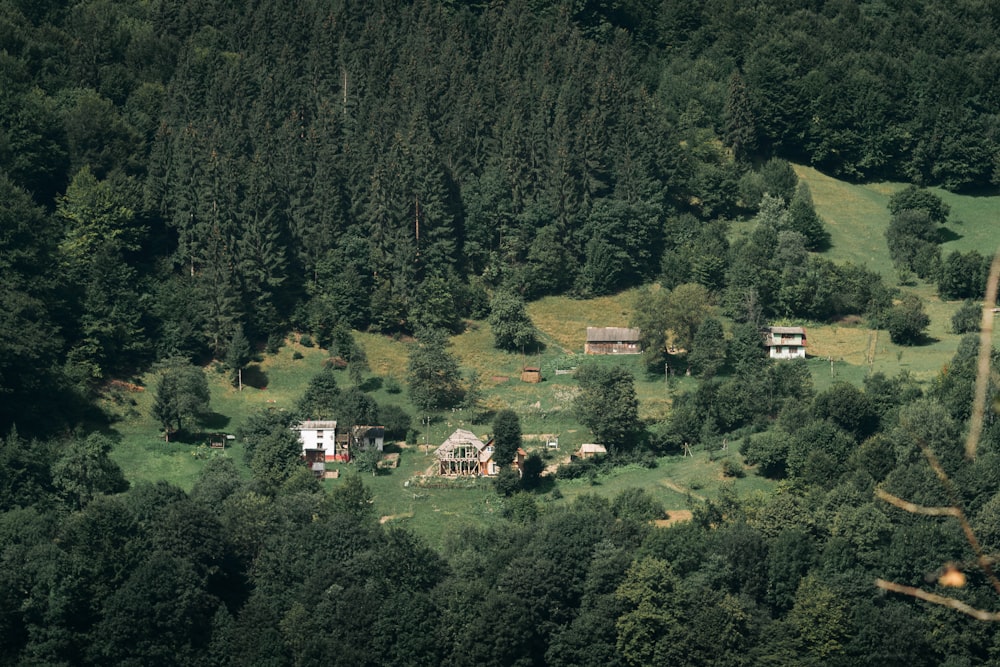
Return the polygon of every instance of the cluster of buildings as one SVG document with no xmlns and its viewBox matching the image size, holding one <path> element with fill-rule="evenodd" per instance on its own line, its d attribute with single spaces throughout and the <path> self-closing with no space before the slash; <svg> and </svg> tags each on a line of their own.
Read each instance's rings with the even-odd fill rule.
<svg viewBox="0 0 1000 667">
<path fill-rule="evenodd" d="M 353 453 L 372 450 L 383 451 L 385 428 L 381 426 L 357 425 L 338 433 L 336 421 L 329 420 L 302 421 L 294 427 L 302 444 L 303 458 L 317 476 L 327 476 L 326 464 L 332 462 L 350 462 Z M 439 474 L 445 476 L 495 476 L 499 469 L 494 457 L 493 439 L 484 441 L 468 430 L 458 428 L 436 451 Z M 621 327 L 587 327 L 585 354 L 641 354 L 640 330 Z M 770 326 L 763 331 L 763 342 L 771 359 L 806 358 L 806 333 L 803 327 Z M 578 454 L 583 457 L 603 453 L 601 445 L 585 445 Z M 526 453 L 519 448 L 513 464 L 522 471 Z M 538 368 L 531 368 L 533 375 L 524 381 L 536 382 L 541 380 Z"/>
</svg>

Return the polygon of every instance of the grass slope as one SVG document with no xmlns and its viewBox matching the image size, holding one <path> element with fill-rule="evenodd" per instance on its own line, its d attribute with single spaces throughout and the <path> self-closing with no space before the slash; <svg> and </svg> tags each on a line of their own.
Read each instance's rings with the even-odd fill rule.
<svg viewBox="0 0 1000 667">
<path fill-rule="evenodd" d="M 629 292 L 585 301 L 551 296 L 529 304 L 528 311 L 539 332 L 544 348 L 536 354 L 510 354 L 493 349 L 490 328 L 485 322 L 471 322 L 466 332 L 451 339 L 451 349 L 467 376 L 478 373 L 488 410 L 513 409 L 520 415 L 528 447 L 545 453 L 552 465 L 592 437 L 573 415 L 572 402 L 577 390 L 572 375 L 555 373 L 586 361 L 624 365 L 634 372 L 641 417 L 655 420 L 669 414 L 670 396 L 662 376 L 648 376 L 638 357 L 583 357 L 586 326 L 627 326 L 635 293 Z M 953 355 L 959 339 L 947 330 L 957 304 L 939 301 L 931 285 L 905 287 L 921 296 L 931 317 L 928 344 L 907 349 L 892 345 L 885 331 L 874 332 L 858 324 L 808 324 L 811 358 L 807 361 L 818 391 L 841 379 L 860 384 L 871 369 L 893 375 L 904 370 L 929 381 Z M 466 525 L 483 526 L 499 519 L 502 504 L 485 481 L 466 488 L 423 488 L 407 483 L 434 463 L 433 454 L 411 446 L 402 450 L 399 469 L 364 481 L 374 492 L 377 511 L 388 521 L 407 525 L 439 548 L 448 533 Z M 888 198 L 901 184 L 854 185 L 840 182 L 807 167 L 795 167 L 799 177 L 810 185 L 816 207 L 830 229 L 833 244 L 826 256 L 838 263 L 851 261 L 879 271 L 890 285 L 896 280 L 884 241 Z M 611 497 L 630 486 L 647 488 L 669 510 L 685 509 L 701 498 L 712 498 L 724 485 L 734 485 L 739 494 L 768 490 L 773 484 L 752 474 L 734 481 L 722 478 L 721 463 L 696 450 L 693 457 L 664 457 L 655 470 L 627 467 L 596 479 L 558 482 L 561 500 L 548 491 L 538 496 L 539 502 L 556 506 L 588 493 Z M 222 453 L 201 447 L 201 441 L 164 443 L 156 423 L 149 417 L 153 391 L 131 391 L 106 407 L 120 418 L 114 426 L 122 441 L 112 454 L 130 480 L 167 480 L 189 490 L 209 456 L 231 456 L 246 471 L 239 442 Z M 309 380 L 329 357 L 325 350 L 303 347 L 292 339 L 277 354 L 267 356 L 247 370 L 248 386 L 241 392 L 230 386 L 224 373 L 208 367 L 213 414 L 204 430 L 234 432 L 250 413 L 261 408 L 291 409 Z M 990 253 L 1000 242 L 1000 226 L 993 224 L 1000 197 L 965 197 L 937 191 L 952 208 L 949 239 L 942 251 L 975 249 Z M 394 403 L 410 412 L 423 441 L 439 444 L 456 428 L 465 427 L 483 436 L 491 430 L 488 423 L 474 423 L 471 415 L 459 410 L 435 416 L 428 424 L 416 413 L 405 392 L 391 395 L 382 386 L 372 393 L 380 403 Z M 410 341 L 357 332 L 354 337 L 366 351 L 373 376 L 404 382 Z M 524 365 L 541 366 L 545 381 L 539 384 L 520 383 L 519 374 Z M 676 377 L 674 392 L 694 388 L 695 379 Z M 560 452 L 543 452 L 543 441 L 558 438 Z M 734 442 L 726 456 L 739 460 Z M 154 374 L 143 379 L 148 389 L 154 387 Z M 337 379 L 344 387 L 350 382 L 344 372 Z M 343 465 L 344 474 L 353 474 L 353 466 Z M 325 482 L 331 488 L 344 478 Z"/>
<path fill-rule="evenodd" d="M 960 303 L 939 300 L 934 285 L 921 283 L 901 288 L 921 296 L 931 320 L 926 345 L 903 347 L 891 344 L 887 331 L 874 332 L 859 326 L 825 325 L 811 324 L 809 330 L 810 354 L 817 358 L 810 361 L 817 388 L 822 389 L 835 379 L 860 382 L 868 372 L 867 360 L 869 345 L 874 348 L 874 361 L 870 370 L 891 375 L 906 370 L 923 380 L 930 380 L 953 357 L 960 337 L 950 332 L 950 319 Z M 900 183 L 851 184 L 837 180 L 808 167 L 795 166 L 798 177 L 809 185 L 817 211 L 824 220 L 831 234 L 832 246 L 825 256 L 837 263 L 853 262 L 879 272 L 887 284 L 896 285 L 896 277 L 884 238 L 890 215 L 887 206 L 890 196 L 906 186 Z M 991 256 L 1000 244 L 1000 225 L 996 224 L 1000 203 L 1000 197 L 967 196 L 954 194 L 937 188 L 930 189 L 952 208 L 943 236 L 949 240 L 941 245 L 942 254 L 973 249 Z M 834 358 L 833 376 L 830 371 L 829 356 Z"/>
</svg>

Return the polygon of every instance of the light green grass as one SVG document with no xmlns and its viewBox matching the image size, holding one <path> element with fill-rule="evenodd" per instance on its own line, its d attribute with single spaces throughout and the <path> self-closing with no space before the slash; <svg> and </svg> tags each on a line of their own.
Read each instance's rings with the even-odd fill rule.
<svg viewBox="0 0 1000 667">
<path fill-rule="evenodd" d="M 877 183 L 858 185 L 840 181 L 809 167 L 797 165 L 793 167 L 801 180 L 809 185 L 817 212 L 824 221 L 831 235 L 832 246 L 827 255 L 837 263 L 849 261 L 879 271 L 887 281 L 893 280 L 894 274 L 884 235 L 890 219 L 887 206 L 890 196 L 907 186 L 902 183 Z M 954 194 L 939 188 L 928 188 L 952 208 L 948 223 L 944 226 L 947 236 L 952 238 L 941 245 L 942 255 L 950 252 L 975 250 L 986 255 L 992 255 L 1000 245 L 1000 196 L 974 196 Z"/>
<path fill-rule="evenodd" d="M 896 278 L 884 236 L 890 217 L 887 207 L 889 197 L 906 186 L 901 183 L 880 183 L 857 185 L 839 181 L 808 167 L 794 166 L 799 178 L 809 185 L 816 208 L 831 234 L 832 248 L 824 255 L 836 263 L 850 262 L 864 266 L 881 274 L 887 285 L 896 286 Z M 915 286 L 902 286 L 903 290 L 915 293 L 920 297 L 931 320 L 926 345 L 902 347 L 892 344 L 886 331 L 879 331 L 871 371 L 893 375 L 906 370 L 922 381 L 930 381 L 955 353 L 960 337 L 950 332 L 950 319 L 960 303 L 940 301 L 932 284 L 920 283 Z M 808 361 L 818 390 L 835 380 L 846 380 L 859 383 L 869 371 L 866 360 L 870 329 L 812 324 L 809 328 L 809 354 L 820 358 Z M 1000 198 L 958 195 L 936 188 L 930 189 L 952 208 L 949 222 L 944 226 L 949 240 L 941 245 L 942 254 L 973 250 L 991 256 L 1000 245 L 1000 227 L 997 223 Z M 825 359 L 831 356 L 835 359 L 833 377 Z"/>
</svg>

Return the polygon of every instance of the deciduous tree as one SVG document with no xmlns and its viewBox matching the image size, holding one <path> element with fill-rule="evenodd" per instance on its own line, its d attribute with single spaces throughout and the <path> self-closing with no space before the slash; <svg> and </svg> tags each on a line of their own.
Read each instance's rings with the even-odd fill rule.
<svg viewBox="0 0 1000 667">
<path fill-rule="evenodd" d="M 169 440 L 169 432 L 181 430 L 185 421 L 196 420 L 209 411 L 210 395 L 207 380 L 202 369 L 183 359 L 172 359 L 164 365 L 157 379 L 152 414 L 164 429 L 165 439 Z"/>
<path fill-rule="evenodd" d="M 638 402 L 635 391 L 633 375 L 622 366 L 611 367 L 590 363 L 579 366 L 575 375 L 582 391 L 575 400 L 575 412 L 580 422 L 589 428 L 597 440 L 611 451 L 616 449 L 623 450 L 634 448 L 642 437 L 642 426 L 638 416 Z"/>
</svg>

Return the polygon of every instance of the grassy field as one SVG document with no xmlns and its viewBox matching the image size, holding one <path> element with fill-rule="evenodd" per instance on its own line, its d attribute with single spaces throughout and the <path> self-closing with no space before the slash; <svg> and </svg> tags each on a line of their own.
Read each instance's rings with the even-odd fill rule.
<svg viewBox="0 0 1000 667">
<path fill-rule="evenodd" d="M 795 170 L 800 179 L 809 185 L 817 211 L 824 220 L 831 235 L 832 246 L 828 254 L 836 262 L 851 262 L 869 267 L 881 272 L 886 279 L 891 281 L 893 277 L 892 265 L 885 242 L 884 233 L 888 225 L 890 216 L 887 206 L 889 197 L 906 186 L 900 183 L 877 183 L 856 185 L 837 180 L 806 166 L 795 166 Z M 937 188 L 928 188 L 952 208 L 948 222 L 944 227 L 945 242 L 941 245 L 942 254 L 959 251 L 975 250 L 991 256 L 1000 245 L 1000 197 L 959 195 Z"/>
<path fill-rule="evenodd" d="M 577 389 L 571 374 L 556 374 L 582 363 L 586 326 L 627 326 L 635 293 L 631 291 L 586 301 L 550 296 L 528 305 L 528 312 L 540 333 L 543 349 L 527 356 L 493 350 L 490 328 L 485 322 L 470 322 L 466 332 L 452 338 L 451 348 L 467 377 L 478 373 L 487 410 L 514 409 L 520 416 L 528 448 L 542 448 L 545 440 L 559 440 L 561 458 L 593 438 L 575 419 L 571 405 Z M 949 332 L 950 317 L 959 304 L 939 301 L 932 285 L 905 286 L 923 299 L 931 319 L 928 344 L 905 348 L 893 345 L 885 331 L 873 331 L 857 323 L 807 323 L 810 347 L 808 364 L 819 392 L 839 380 L 860 384 L 871 370 L 893 375 L 906 370 L 922 381 L 930 381 L 955 352 L 959 338 Z M 501 505 L 486 481 L 463 488 L 423 488 L 410 483 L 433 463 L 433 454 L 411 446 L 402 450 L 398 469 L 365 481 L 375 495 L 377 512 L 387 520 L 407 525 L 439 546 L 445 531 L 464 525 L 484 525 L 498 519 Z M 901 184 L 850 185 L 806 167 L 795 167 L 799 177 L 809 183 L 817 209 L 831 231 L 832 247 L 826 255 L 835 262 L 854 262 L 879 270 L 889 284 L 896 284 L 883 235 L 888 220 L 887 199 Z M 239 442 L 221 452 L 203 447 L 203 440 L 165 443 L 150 413 L 153 391 L 131 390 L 106 406 L 119 420 L 112 426 L 122 437 L 113 455 L 130 480 L 167 480 L 190 489 L 209 456 L 231 456 L 247 475 Z M 203 430 L 233 433 L 251 412 L 266 407 L 290 409 L 329 356 L 325 350 L 302 346 L 293 337 L 277 354 L 265 356 L 246 372 L 247 386 L 241 393 L 230 386 L 223 372 L 208 367 L 213 413 Z M 560 500 L 549 491 L 538 495 L 540 503 L 559 505 L 588 492 L 611 497 L 628 487 L 641 486 L 655 495 L 669 511 L 687 508 L 692 498 L 713 497 L 723 485 L 733 484 L 739 493 L 767 490 L 771 483 L 752 474 L 734 481 L 722 479 L 720 462 L 696 450 L 694 457 L 665 457 L 654 470 L 628 467 L 594 480 L 559 481 Z M 411 405 L 406 393 L 389 393 L 385 385 L 404 382 L 410 341 L 357 332 L 356 340 L 366 351 L 375 381 L 373 395 L 378 402 L 398 404 L 410 413 L 423 441 L 439 444 L 458 426 L 484 435 L 491 429 L 462 410 L 436 415 L 427 424 Z M 952 208 L 949 239 L 942 251 L 975 249 L 990 253 L 1000 242 L 1000 226 L 994 224 L 1000 198 L 964 197 L 937 191 Z M 662 376 L 649 376 L 637 357 L 586 358 L 595 363 L 623 364 L 634 373 L 642 418 L 659 420 L 669 414 L 670 394 Z M 540 366 L 545 381 L 536 385 L 520 382 L 520 371 L 525 365 Z M 674 393 L 696 386 L 693 378 L 675 378 Z M 154 374 L 142 379 L 150 390 L 155 383 Z M 343 386 L 350 384 L 346 372 L 337 376 Z"/>
<path fill-rule="evenodd" d="M 868 344 L 874 347 L 874 361 L 870 370 L 892 375 L 905 370 L 922 380 L 930 380 L 953 357 L 960 337 L 950 332 L 950 320 L 960 302 L 941 302 L 933 285 L 920 283 L 900 288 L 920 295 L 931 321 L 926 344 L 912 347 L 893 346 L 886 331 L 875 332 L 858 327 L 810 324 L 808 330 L 811 355 L 820 358 L 810 361 L 817 388 L 822 389 L 831 380 L 828 358 L 834 357 L 833 378 L 860 381 L 868 371 L 867 364 Z M 888 285 L 895 285 L 897 281 L 885 241 L 884 233 L 890 218 L 887 205 L 890 196 L 906 186 L 898 183 L 851 184 L 836 180 L 808 167 L 795 166 L 796 174 L 809 185 L 817 210 L 831 232 L 832 246 L 826 255 L 836 263 L 853 262 L 880 272 Z M 930 188 L 952 208 L 943 236 L 948 240 L 940 245 L 943 256 L 955 251 L 975 250 L 991 256 L 1000 245 L 1000 225 L 996 224 L 1000 205 L 1000 197 L 965 196 Z"/>
</svg>

